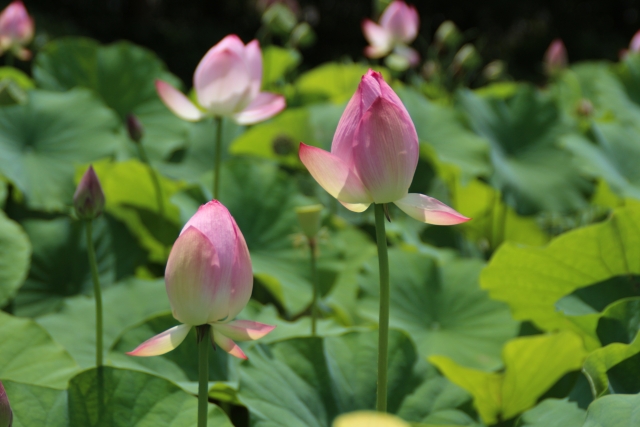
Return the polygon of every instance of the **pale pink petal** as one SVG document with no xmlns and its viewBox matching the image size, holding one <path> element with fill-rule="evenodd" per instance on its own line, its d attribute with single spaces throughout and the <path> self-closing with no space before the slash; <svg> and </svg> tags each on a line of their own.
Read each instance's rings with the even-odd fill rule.
<svg viewBox="0 0 640 427">
<path fill-rule="evenodd" d="M 235 34 L 230 34 L 232 35 L 228 35 L 210 49 L 205 55 L 201 61 L 201 63 L 207 59 L 207 57 L 219 52 L 226 50 L 230 50 L 242 56 L 245 48 L 245 46 L 241 39 Z"/>
<path fill-rule="evenodd" d="M 346 208 L 351 211 L 359 213 L 364 212 L 370 205 L 370 203 L 356 204 L 347 203 L 340 201 L 341 204 Z"/>
<path fill-rule="evenodd" d="M 365 49 L 365 55 L 371 58 L 381 58 L 390 52 L 393 46 L 393 38 L 391 33 L 382 27 L 378 25 L 369 19 L 365 19 L 362 23 L 362 30 L 366 39 L 369 42 L 370 46 Z"/>
<path fill-rule="evenodd" d="M 201 60 L 194 74 L 194 86 L 200 105 L 206 109 L 210 115 L 227 116 L 241 111 L 251 102 L 251 77 L 243 56 L 230 49 L 225 49 L 214 52 L 210 52 Z"/>
<path fill-rule="evenodd" d="M 213 326 L 211 329 L 211 336 L 215 343 L 224 351 L 238 358 L 245 360 L 247 359 L 247 357 L 240 347 L 232 340 L 216 330 Z"/>
<path fill-rule="evenodd" d="M 629 50 L 632 52 L 640 52 L 640 30 L 636 32 L 631 40 Z"/>
<path fill-rule="evenodd" d="M 155 84 L 158 94 L 165 105 L 175 114 L 182 119 L 190 121 L 199 121 L 203 116 L 200 110 L 182 93 L 167 83 L 161 80 L 156 80 Z"/>
<path fill-rule="evenodd" d="M 226 323 L 217 323 L 212 325 L 216 330 L 232 340 L 239 341 L 249 341 L 258 339 L 263 337 L 272 331 L 276 326 L 269 325 L 257 322 L 245 320 L 237 320 Z"/>
<path fill-rule="evenodd" d="M 403 45 L 398 45 L 394 48 L 394 52 L 406 59 L 410 67 L 414 67 L 419 64 L 420 58 L 418 52 L 414 49 L 410 47 Z"/>
<path fill-rule="evenodd" d="M 218 255 L 222 252 L 215 248 L 206 235 L 195 227 L 189 226 L 177 239 L 168 258 L 165 274 L 166 289 L 174 317 L 182 323 L 195 326 L 207 323 L 211 316 L 222 318 L 226 317 L 228 310 L 229 291 L 220 278 L 221 274 L 221 263 Z"/>
<path fill-rule="evenodd" d="M 407 5 L 401 1 L 394 1 L 384 11 L 380 19 L 380 26 L 392 34 L 396 40 L 405 43 L 409 43 L 415 39 L 417 35 L 419 24 L 419 18 L 416 9 Z"/>
<path fill-rule="evenodd" d="M 349 203 L 370 203 L 372 200 L 362 182 L 348 164 L 336 156 L 319 148 L 311 146 L 301 143 L 299 153 L 300 160 L 307 168 L 315 180 L 331 195 L 339 200 Z"/>
<path fill-rule="evenodd" d="M 259 43 L 256 39 L 248 43 L 244 50 L 244 57 L 249 73 L 251 80 L 251 94 L 252 98 L 256 98 L 259 95 L 262 83 L 262 75 L 263 71 L 262 66 L 262 55 Z"/>
<path fill-rule="evenodd" d="M 164 354 L 176 348 L 179 344 L 183 342 L 192 327 L 189 325 L 182 324 L 169 329 L 151 338 L 140 345 L 135 350 L 125 353 L 132 356 L 146 357 L 160 355 Z"/>
<path fill-rule="evenodd" d="M 217 277 L 215 305 L 206 323 L 218 321 L 228 317 L 233 318 L 246 305 L 252 290 L 253 280 L 251 262 L 244 238 L 235 221 L 225 206 L 215 199 L 201 206 L 184 226 L 182 234 L 190 227 L 194 227 L 204 234 L 214 246 L 219 262 L 220 270 Z"/>
<path fill-rule="evenodd" d="M 437 225 L 453 225 L 463 223 L 470 220 L 453 209 L 436 199 L 422 194 L 410 193 L 403 198 L 394 202 L 398 207 L 414 219 L 425 223 Z"/>
<path fill-rule="evenodd" d="M 234 115 L 233 117 L 236 123 L 244 125 L 253 124 L 263 121 L 273 116 L 281 111 L 285 108 L 285 100 L 283 96 L 267 92 L 263 92 L 256 96 L 258 97 L 242 111 Z"/>
<path fill-rule="evenodd" d="M 400 199 L 406 195 L 417 165 L 419 153 L 418 140 L 415 128 L 405 109 L 383 97 L 379 97 L 365 113 L 356 132 L 355 138 L 356 144 L 353 150 L 353 161 L 359 177 L 375 203 L 388 203 Z"/>
</svg>

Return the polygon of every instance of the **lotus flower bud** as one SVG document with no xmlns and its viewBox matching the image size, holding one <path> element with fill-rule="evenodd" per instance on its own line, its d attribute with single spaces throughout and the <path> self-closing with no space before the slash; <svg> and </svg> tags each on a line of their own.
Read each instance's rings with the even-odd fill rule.
<svg viewBox="0 0 640 427">
<path fill-rule="evenodd" d="M 561 39 L 555 39 L 550 45 L 544 55 L 544 67 L 545 73 L 549 76 L 555 75 L 560 71 L 566 68 L 568 64 L 567 53 L 565 46 Z"/>
<path fill-rule="evenodd" d="M 437 45 L 441 46 L 445 46 L 451 49 L 455 49 L 459 44 L 462 38 L 461 34 L 454 22 L 447 20 L 442 23 L 437 29 L 434 37 Z"/>
<path fill-rule="evenodd" d="M 321 213 L 324 206 L 317 204 L 315 205 L 305 206 L 296 208 L 296 212 L 301 229 L 307 238 L 311 240 L 315 238 L 321 226 Z"/>
<path fill-rule="evenodd" d="M 80 219 L 95 219 L 102 213 L 105 202 L 105 197 L 99 180 L 92 166 L 90 166 L 81 179 L 78 185 L 73 198 L 75 210 L 77 215 Z"/>
<path fill-rule="evenodd" d="M 135 114 L 131 113 L 127 115 L 126 121 L 127 129 L 129 136 L 134 142 L 139 143 L 144 135 L 144 128 L 142 124 Z"/>
<path fill-rule="evenodd" d="M 0 14 L 0 52 L 10 50 L 19 58 L 23 60 L 28 60 L 31 56 L 31 52 L 22 47 L 26 45 L 32 40 L 34 33 L 34 24 L 25 7 L 21 0 L 16 0 L 7 6 Z"/>
<path fill-rule="evenodd" d="M 3 385 L 0 380 L 0 427 L 11 427 L 13 419 L 13 413 L 5 390 Z"/>
<path fill-rule="evenodd" d="M 640 30 L 634 34 L 634 35 L 630 42 L 629 49 L 630 53 L 631 52 L 637 53 L 640 52 Z"/>
<path fill-rule="evenodd" d="M 480 65 L 481 59 L 474 45 L 469 43 L 463 45 L 453 58 L 452 65 L 454 72 L 459 72 L 462 70 L 472 70 Z"/>
</svg>

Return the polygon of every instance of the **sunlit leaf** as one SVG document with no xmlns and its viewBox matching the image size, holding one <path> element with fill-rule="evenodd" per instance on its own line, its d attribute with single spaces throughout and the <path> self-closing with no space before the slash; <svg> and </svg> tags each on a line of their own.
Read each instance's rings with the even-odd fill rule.
<svg viewBox="0 0 640 427">
<path fill-rule="evenodd" d="M 0 211 L 0 307 L 4 306 L 10 300 L 14 297 L 17 291 L 24 281 L 29 270 L 29 266 L 31 255 L 31 244 L 24 230 L 15 222 L 6 217 L 3 211 Z"/>
</svg>

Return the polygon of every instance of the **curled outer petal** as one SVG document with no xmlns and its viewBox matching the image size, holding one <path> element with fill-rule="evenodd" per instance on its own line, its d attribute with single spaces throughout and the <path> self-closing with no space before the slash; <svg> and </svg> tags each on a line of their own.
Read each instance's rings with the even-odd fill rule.
<svg viewBox="0 0 640 427">
<path fill-rule="evenodd" d="M 239 341 L 249 341 L 258 339 L 263 337 L 272 331 L 276 326 L 245 320 L 236 320 L 226 323 L 219 323 L 212 325 L 216 330 L 232 340 Z"/>
<path fill-rule="evenodd" d="M 400 209 L 416 220 L 426 223 L 436 225 L 453 225 L 463 223 L 471 219 L 462 215 L 450 207 L 436 199 L 422 194 L 410 193 L 403 198 L 394 202 Z"/>
<path fill-rule="evenodd" d="M 181 322 L 190 325 L 199 325 L 207 323 L 212 315 L 218 315 L 222 318 L 228 314 L 228 292 L 221 283 L 220 276 L 220 262 L 218 258 L 218 252 L 206 236 L 197 228 L 190 226 L 177 239 L 170 253 L 166 268 L 165 277 L 166 289 L 174 317 Z"/>
<path fill-rule="evenodd" d="M 362 30 L 365 37 L 370 45 L 365 50 L 365 55 L 371 58 L 381 58 L 390 52 L 393 47 L 393 35 L 388 30 L 368 19 L 365 19 L 362 23 Z"/>
<path fill-rule="evenodd" d="M 300 160 L 307 168 L 315 180 L 331 195 L 341 201 L 348 203 L 371 203 L 372 200 L 358 175 L 350 168 L 348 164 L 338 157 L 321 149 L 301 143 L 299 153 Z"/>
<path fill-rule="evenodd" d="M 340 201 L 341 204 L 347 209 L 354 212 L 359 213 L 364 212 L 370 205 L 370 203 L 354 203 L 356 204 L 351 203 L 347 203 Z"/>
<path fill-rule="evenodd" d="M 262 83 L 262 74 L 263 70 L 262 65 L 262 55 L 258 40 L 253 40 L 245 46 L 243 55 L 247 68 L 249 72 L 251 89 L 251 98 L 255 99 L 258 95 L 260 91 Z"/>
<path fill-rule="evenodd" d="M 183 119 L 189 121 L 197 121 L 203 118 L 202 112 L 182 93 L 169 84 L 161 80 L 156 80 L 155 84 L 158 94 L 163 102 L 174 114 Z"/>
<path fill-rule="evenodd" d="M 125 353 L 132 356 L 146 357 L 160 355 L 164 354 L 176 348 L 185 339 L 192 326 L 183 324 L 169 329 L 155 336 L 144 342 L 131 352 Z"/>
<path fill-rule="evenodd" d="M 262 92 L 242 111 L 233 116 L 236 123 L 243 125 L 254 124 L 270 118 L 281 111 L 285 108 L 285 98 L 279 95 L 267 92 Z"/>
<path fill-rule="evenodd" d="M 217 330 L 218 325 L 212 325 L 211 330 L 211 338 L 221 349 L 235 357 L 246 360 L 247 357 L 240 347 L 231 339 L 223 334 Z"/>
</svg>

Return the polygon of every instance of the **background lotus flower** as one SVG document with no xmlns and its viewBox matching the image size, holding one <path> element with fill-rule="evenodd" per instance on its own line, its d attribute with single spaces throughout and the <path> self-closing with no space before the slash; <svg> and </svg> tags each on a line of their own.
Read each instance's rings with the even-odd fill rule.
<svg viewBox="0 0 640 427">
<path fill-rule="evenodd" d="M 197 66 L 194 75 L 194 86 L 199 106 L 195 105 L 189 98 L 163 80 L 156 80 L 156 87 L 159 95 L 167 107 L 180 117 L 189 121 L 197 121 L 208 116 L 230 116 L 239 124 L 252 124 L 268 119 L 285 108 L 285 102 L 282 96 L 267 92 L 260 92 L 262 77 L 262 56 L 258 41 L 254 40 L 246 45 L 235 35 L 229 35 L 209 50 Z"/>
<path fill-rule="evenodd" d="M 550 76 L 567 67 L 568 64 L 567 53 L 565 46 L 561 39 L 554 39 L 545 53 L 543 62 L 545 73 Z"/>
<path fill-rule="evenodd" d="M 95 219 L 102 213 L 105 202 L 105 197 L 99 180 L 91 164 L 80 181 L 73 196 L 74 206 L 77 214 L 80 219 Z"/>
<path fill-rule="evenodd" d="M 385 10 L 381 16 L 379 21 L 379 25 L 368 19 L 365 19 L 362 24 L 363 32 L 370 45 L 365 48 L 365 55 L 370 58 L 380 58 L 385 56 L 392 52 L 405 59 L 408 65 L 413 66 L 417 65 L 419 61 L 419 55 L 415 50 L 407 46 L 410 43 L 415 39 L 418 33 L 419 25 L 419 17 L 415 7 L 409 6 L 402 1 L 393 1 Z"/>
<path fill-rule="evenodd" d="M 416 169 L 419 154 L 418 139 L 414 125 L 406 109 L 398 97 L 385 81 L 380 73 L 369 70 L 363 78 L 356 92 L 348 104 L 341 118 L 334 136 L 330 153 L 316 147 L 301 144 L 299 154 L 301 161 L 320 185 L 347 208 L 356 212 L 362 212 L 372 203 L 382 204 L 392 202 L 409 215 L 423 222 L 440 225 L 451 225 L 464 222 L 468 219 L 436 199 L 420 194 L 407 194 Z"/>
<path fill-rule="evenodd" d="M 34 33 L 34 24 L 33 20 L 29 15 L 22 1 L 16 0 L 7 6 L 0 14 L 0 52 L 2 53 L 9 50 L 21 60 L 27 60 L 31 58 L 31 52 L 23 47 L 32 40 Z"/>
<path fill-rule="evenodd" d="M 135 356 L 152 356 L 166 353 L 174 349 L 185 339 L 191 327 L 206 324 L 211 324 L 211 338 L 220 348 L 234 356 L 245 359 L 245 354 L 234 341 L 255 340 L 269 333 L 275 326 L 244 320 L 233 320 L 249 301 L 252 292 L 253 278 L 250 256 L 243 236 L 229 212 L 220 202 L 214 200 L 202 206 L 184 227 L 173 247 L 168 260 L 165 275 L 166 288 L 174 317 L 183 324 L 172 328 L 148 340 L 127 354 Z"/>
</svg>

